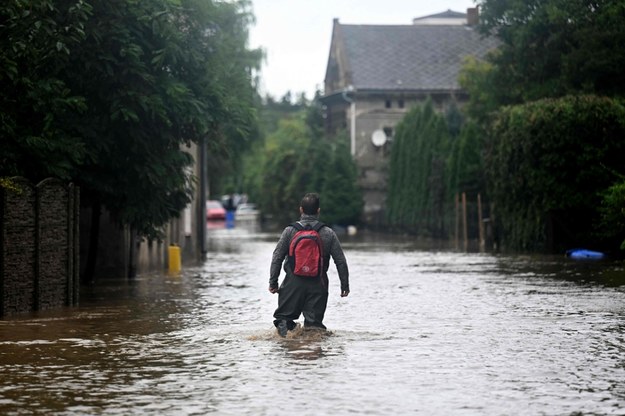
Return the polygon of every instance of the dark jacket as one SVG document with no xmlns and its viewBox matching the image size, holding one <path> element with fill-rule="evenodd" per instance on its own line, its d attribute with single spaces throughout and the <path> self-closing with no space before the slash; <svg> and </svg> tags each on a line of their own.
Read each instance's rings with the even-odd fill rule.
<svg viewBox="0 0 625 416">
<path fill-rule="evenodd" d="M 349 291 L 349 275 L 347 262 L 338 238 L 332 228 L 325 226 L 318 231 L 323 244 L 323 251 L 324 275 L 327 275 L 330 257 L 334 260 L 341 284 L 341 291 Z M 277 287 L 281 267 L 284 262 L 284 271 L 290 275 L 292 272 L 289 262 L 285 261 L 287 257 L 290 243 L 297 230 L 293 227 L 289 225 L 284 229 L 273 253 L 270 271 L 270 276 L 269 283 L 270 287 Z M 303 214 L 299 221 L 304 226 L 308 224 L 312 226 L 318 221 L 318 217 L 311 215 Z"/>
</svg>

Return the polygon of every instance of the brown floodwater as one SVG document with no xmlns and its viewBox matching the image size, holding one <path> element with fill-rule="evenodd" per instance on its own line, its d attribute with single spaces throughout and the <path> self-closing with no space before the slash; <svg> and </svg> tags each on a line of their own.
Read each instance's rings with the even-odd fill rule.
<svg viewBox="0 0 625 416">
<path fill-rule="evenodd" d="M 279 233 L 260 232 L 255 228 L 211 228 L 208 260 L 200 266 L 186 267 L 179 276 L 156 273 L 130 280 L 107 280 L 81 290 L 81 306 L 72 309 L 14 317 L 0 321 L 0 415 L 205 415 L 349 415 L 419 414 L 424 415 L 625 415 L 625 264 L 617 261 L 576 261 L 556 256 L 521 256 L 455 252 L 402 238 L 368 234 L 341 237 L 351 272 L 351 295 L 341 299 L 337 275 L 331 267 L 329 304 L 326 316 L 327 333 L 296 331 L 284 340 L 276 335 L 271 322 L 278 298 L 267 291 L 270 258 Z"/>
</svg>

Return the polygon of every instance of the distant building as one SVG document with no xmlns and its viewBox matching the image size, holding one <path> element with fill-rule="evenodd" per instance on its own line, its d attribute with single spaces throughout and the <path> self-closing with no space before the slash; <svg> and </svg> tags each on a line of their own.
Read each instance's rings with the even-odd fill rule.
<svg viewBox="0 0 625 416">
<path fill-rule="evenodd" d="M 332 134 L 343 129 L 349 133 L 352 154 L 359 169 L 359 182 L 365 199 L 364 220 L 369 224 L 382 224 L 386 197 L 388 164 L 394 128 L 411 107 L 424 101 L 429 95 L 438 109 L 443 110 L 452 102 L 462 104 L 468 97 L 458 84 L 458 75 L 464 58 L 468 56 L 484 57 L 487 52 L 497 46 L 497 39 L 483 38 L 475 29 L 478 19 L 477 9 L 468 9 L 467 14 L 450 11 L 414 19 L 412 25 L 358 25 L 342 24 L 335 18 L 325 78 L 325 94 L 322 101 L 326 108 L 326 133 Z"/>
</svg>

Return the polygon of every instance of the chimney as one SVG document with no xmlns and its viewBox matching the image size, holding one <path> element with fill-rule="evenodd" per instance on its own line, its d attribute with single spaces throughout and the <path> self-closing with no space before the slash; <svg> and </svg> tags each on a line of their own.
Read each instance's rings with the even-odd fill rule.
<svg viewBox="0 0 625 416">
<path fill-rule="evenodd" d="M 479 21 L 479 9 L 478 7 L 474 7 L 472 8 L 468 8 L 467 11 L 467 25 L 470 26 L 474 26 L 478 25 Z"/>
</svg>

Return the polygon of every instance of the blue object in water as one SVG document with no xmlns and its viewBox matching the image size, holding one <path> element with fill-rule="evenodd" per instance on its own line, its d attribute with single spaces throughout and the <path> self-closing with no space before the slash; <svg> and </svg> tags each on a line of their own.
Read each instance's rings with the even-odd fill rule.
<svg viewBox="0 0 625 416">
<path fill-rule="evenodd" d="M 234 228 L 235 224 L 235 211 L 233 210 L 227 210 L 226 213 L 225 222 L 227 230 L 228 229 Z"/>
<path fill-rule="evenodd" d="M 571 249 L 566 251 L 566 255 L 571 258 L 578 259 L 601 259 L 605 257 L 605 253 L 584 249 L 579 248 L 575 249 Z"/>
</svg>

